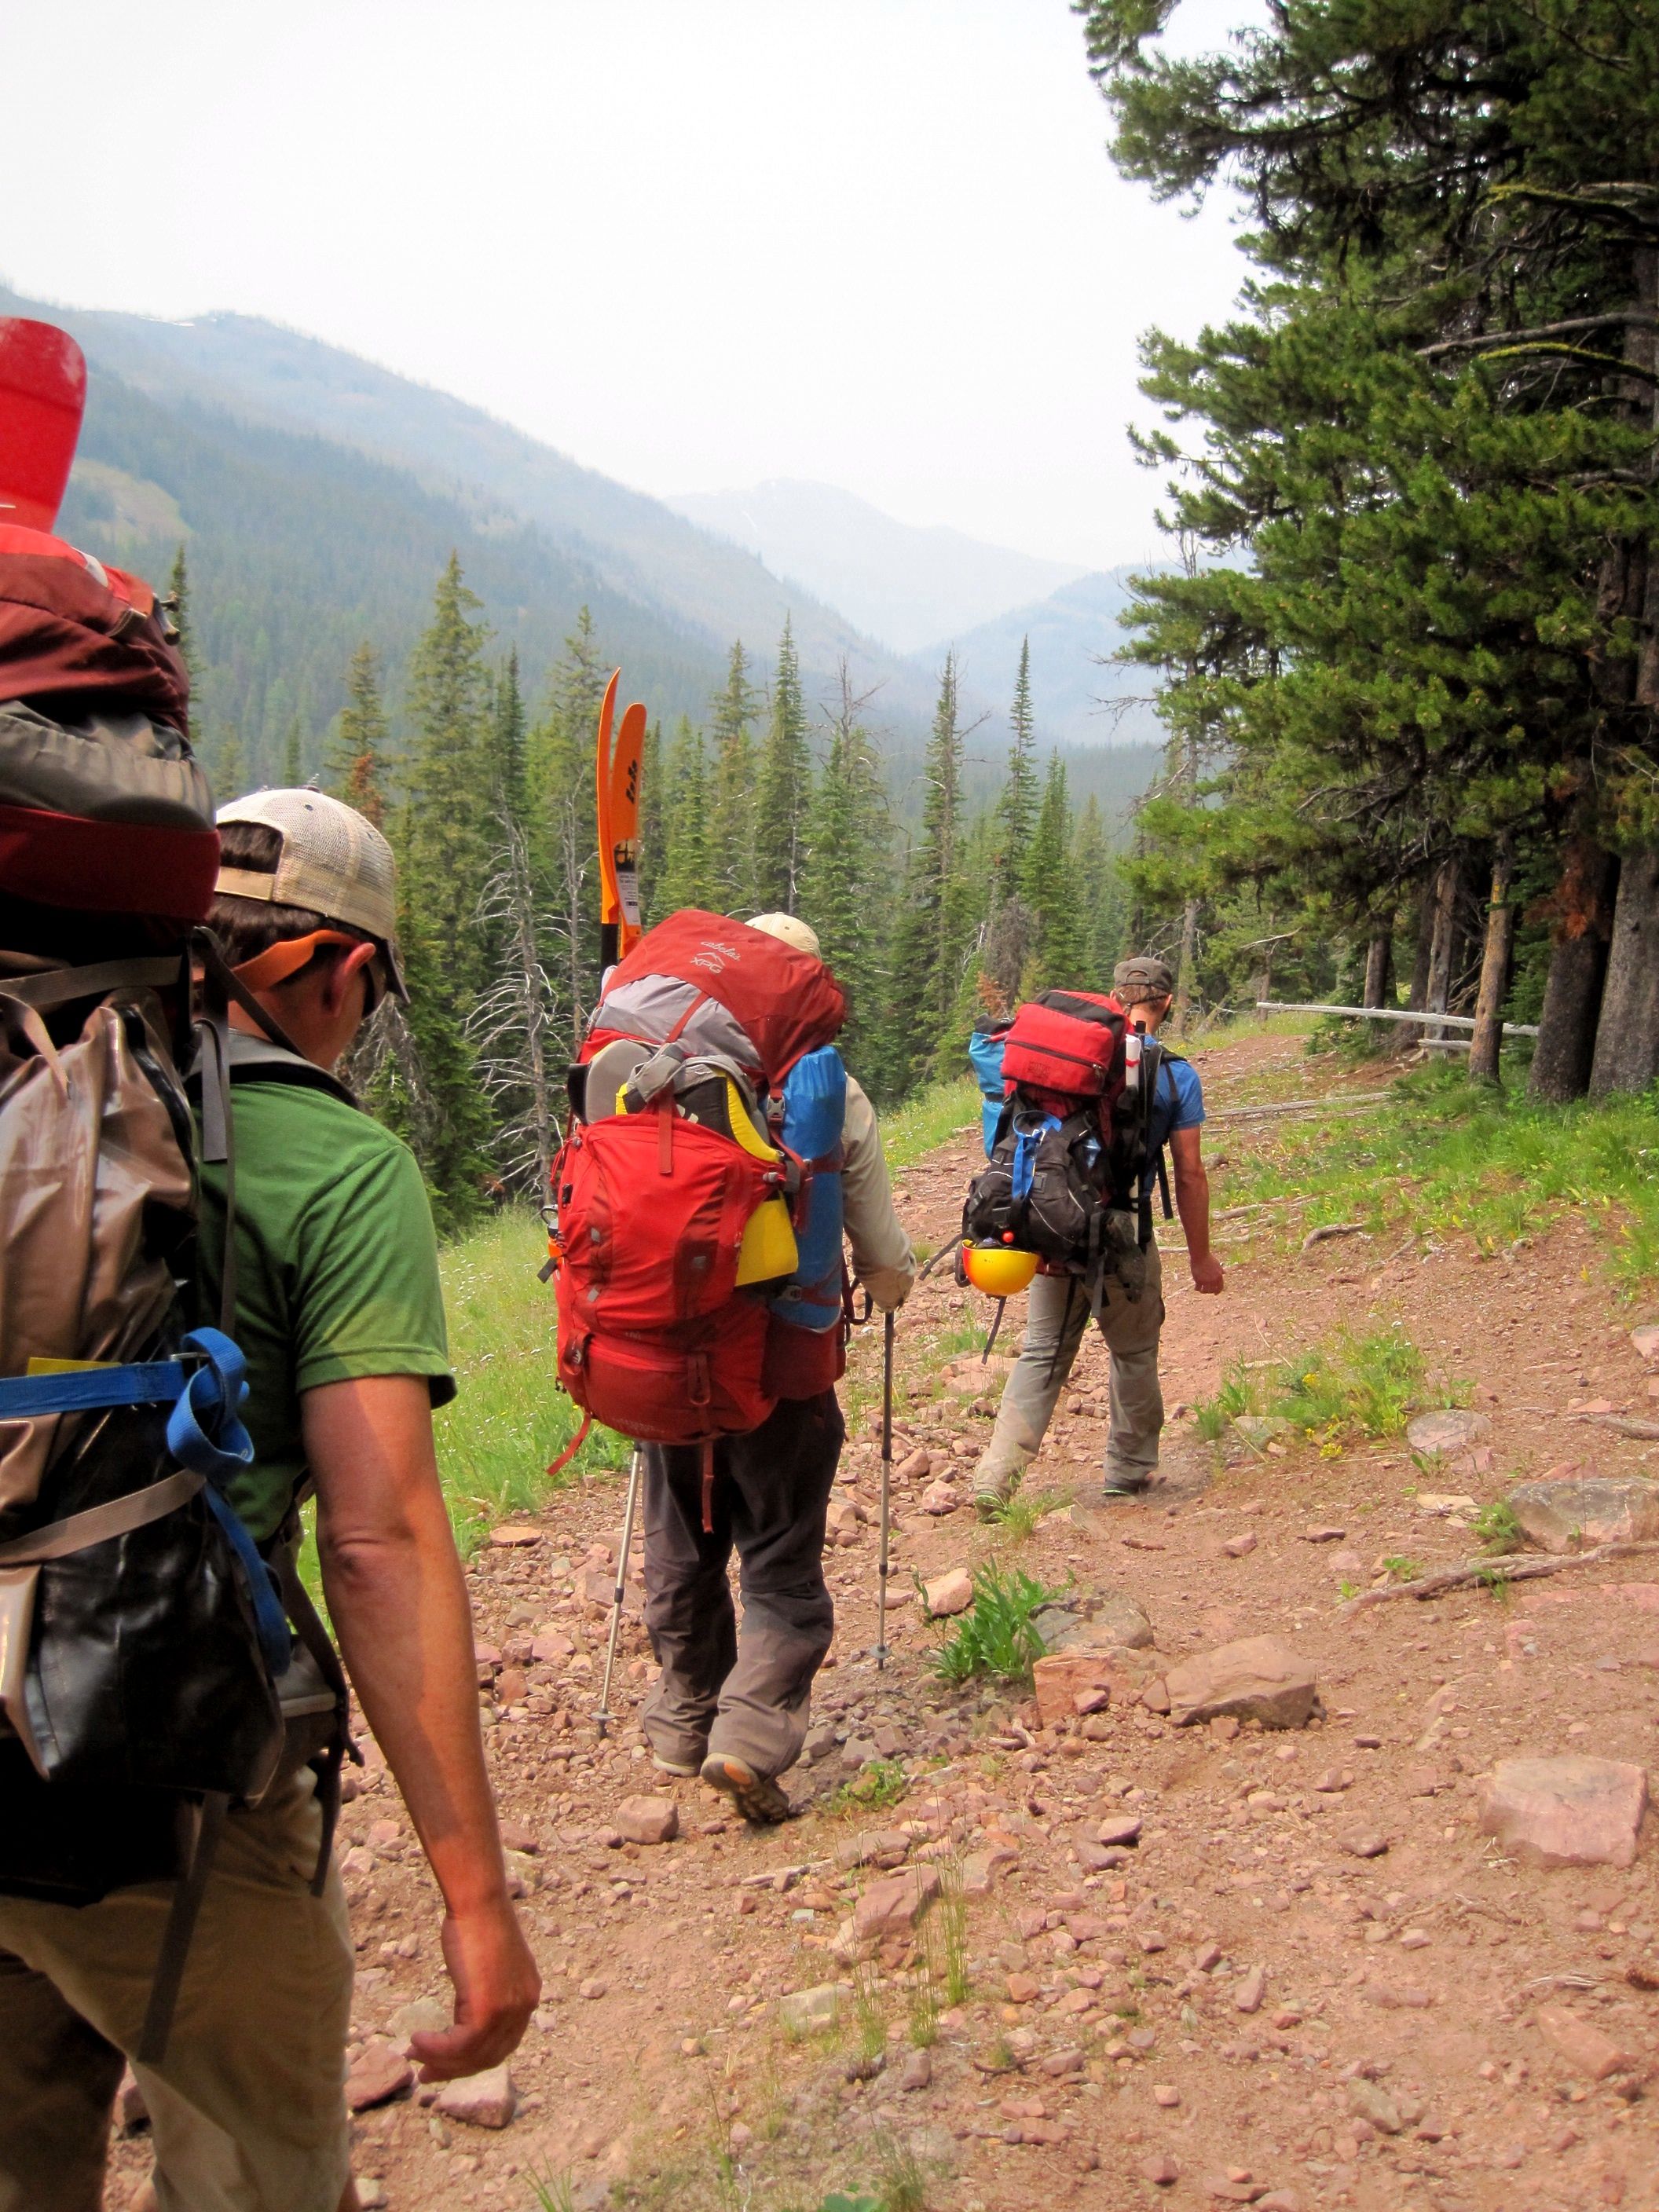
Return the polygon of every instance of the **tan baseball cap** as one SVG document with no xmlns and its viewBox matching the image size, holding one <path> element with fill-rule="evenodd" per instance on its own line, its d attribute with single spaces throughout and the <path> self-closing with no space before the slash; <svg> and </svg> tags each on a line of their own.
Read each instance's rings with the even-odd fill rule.
<svg viewBox="0 0 1659 2212">
<path fill-rule="evenodd" d="M 396 941 L 396 871 L 393 852 L 384 835 L 360 812 L 319 789 L 261 790 L 228 803 L 217 812 L 217 823 L 246 823 L 264 825 L 279 834 L 283 846 L 273 873 L 233 866 L 221 867 L 215 889 L 227 896 L 288 904 L 317 913 L 330 921 L 344 924 L 375 939 L 384 949 L 391 988 L 400 999 L 408 1000 Z"/>
<path fill-rule="evenodd" d="M 779 910 L 757 916 L 747 925 L 814 958 L 822 958 L 820 939 L 810 926 L 798 917 Z"/>
</svg>

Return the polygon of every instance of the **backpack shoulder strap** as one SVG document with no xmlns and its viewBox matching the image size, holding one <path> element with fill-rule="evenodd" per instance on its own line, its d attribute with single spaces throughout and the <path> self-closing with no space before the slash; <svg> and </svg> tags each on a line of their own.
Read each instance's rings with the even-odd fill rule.
<svg viewBox="0 0 1659 2212">
<path fill-rule="evenodd" d="M 360 1111 L 360 1102 L 348 1085 L 337 1077 L 299 1054 L 264 1037 L 233 1030 L 229 1037 L 229 1073 L 232 1085 L 252 1081 L 276 1081 L 319 1091 Z"/>
</svg>

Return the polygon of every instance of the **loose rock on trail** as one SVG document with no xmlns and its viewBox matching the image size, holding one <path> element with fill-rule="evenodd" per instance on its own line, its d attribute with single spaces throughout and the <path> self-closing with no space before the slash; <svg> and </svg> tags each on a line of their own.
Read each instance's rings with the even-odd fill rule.
<svg viewBox="0 0 1659 2212">
<path fill-rule="evenodd" d="M 1161 1481 L 1143 1502 L 1098 1504 L 1107 1364 L 1091 1340 L 1024 1489 L 1036 1526 L 978 1524 L 970 1479 L 1008 1363 L 962 1348 L 989 1314 L 937 1273 L 900 1315 L 892 1590 L 936 1594 L 890 1613 L 886 1670 L 874 1668 L 879 1344 L 860 1340 L 849 1378 L 849 1443 L 826 1557 L 839 1619 L 787 1826 L 751 1832 L 702 1785 L 654 1774 L 633 1721 L 652 1664 L 632 1597 L 607 1741 L 593 1725 L 621 1510 L 621 1480 L 584 1480 L 471 1562 L 483 1709 L 513 1876 L 546 1983 L 542 2009 L 507 2069 L 441 2091 L 404 2080 L 409 2034 L 448 2019 L 434 1887 L 374 1748 L 339 1841 L 358 1948 L 351 2097 L 365 2199 L 399 2212 L 536 2206 L 536 2179 L 579 2206 L 816 2208 L 827 2192 L 921 2190 L 937 2212 L 1255 2203 L 1260 2212 L 1565 2212 L 1659 2204 L 1659 1921 L 1654 1817 L 1643 1812 L 1659 1705 L 1659 1564 L 1632 1555 L 1519 1584 L 1340 1612 L 1343 1591 L 1457 1565 L 1480 1549 L 1468 1517 L 1523 1479 L 1616 1482 L 1656 1472 L 1653 1444 L 1565 1414 L 1571 1401 L 1636 1403 L 1653 1357 L 1598 1283 L 1596 1248 L 1572 1224 L 1497 1259 L 1421 1243 L 1357 1261 L 1352 1240 L 1250 1247 L 1218 1299 L 1193 1295 L 1178 1251 L 1166 1255 L 1165 1401 L 1174 1409 L 1211 1398 L 1231 1362 L 1266 1363 L 1397 1320 L 1477 1416 L 1428 1452 L 1400 1437 L 1322 1446 L 1261 1416 L 1212 1449 L 1184 1409 L 1167 1428 Z M 1035 1690 L 939 1681 L 929 1665 L 968 1572 L 993 1556 L 1056 1591 Z M 968 1131 L 900 1178 L 903 1215 L 929 1248 L 951 1234 L 978 1139 Z M 1295 1041 L 1262 1036 L 1197 1055 L 1214 1109 L 1282 1066 L 1310 1081 Z M 125 2204 L 149 2160 L 141 2131 L 118 2142 L 108 2202 Z M 1274 1139 L 1229 1128 L 1211 1158 Z"/>
</svg>

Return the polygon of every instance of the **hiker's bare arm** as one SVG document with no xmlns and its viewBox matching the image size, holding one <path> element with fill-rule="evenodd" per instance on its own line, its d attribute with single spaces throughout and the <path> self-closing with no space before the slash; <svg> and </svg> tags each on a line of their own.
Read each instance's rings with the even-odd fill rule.
<svg viewBox="0 0 1659 2212">
<path fill-rule="evenodd" d="M 385 1376 L 327 1384 L 302 1394 L 304 1447 L 319 1498 L 318 1537 L 325 1591 L 347 1667 L 367 1719 L 398 1784 L 446 1902 L 442 1948 L 456 1994 L 454 2028 L 412 2039 L 428 2079 L 462 2076 L 501 2062 L 518 2044 L 539 1994 L 539 1975 L 507 1896 L 504 1864 L 482 1745 L 470 1607 L 435 1468 L 428 1385 L 421 1377 Z"/>
<path fill-rule="evenodd" d="M 1207 1176 L 1201 1158 L 1201 1131 L 1197 1126 L 1173 1133 L 1169 1140 L 1177 1210 L 1186 1237 L 1190 1271 L 1194 1287 L 1202 1293 L 1221 1292 L 1224 1281 L 1223 1268 L 1210 1249 L 1210 1204 Z"/>
</svg>

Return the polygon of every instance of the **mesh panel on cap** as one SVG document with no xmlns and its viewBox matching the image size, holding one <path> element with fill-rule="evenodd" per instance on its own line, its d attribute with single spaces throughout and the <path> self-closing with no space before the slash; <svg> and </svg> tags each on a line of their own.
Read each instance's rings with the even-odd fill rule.
<svg viewBox="0 0 1659 2212">
<path fill-rule="evenodd" d="M 274 875 L 273 896 L 277 900 L 349 924 L 388 943 L 395 939 L 395 864 L 388 842 L 363 816 L 326 794 L 314 790 L 262 791 L 233 802 L 219 811 L 218 823 L 246 822 L 261 823 L 280 833 L 283 848 Z"/>
</svg>

